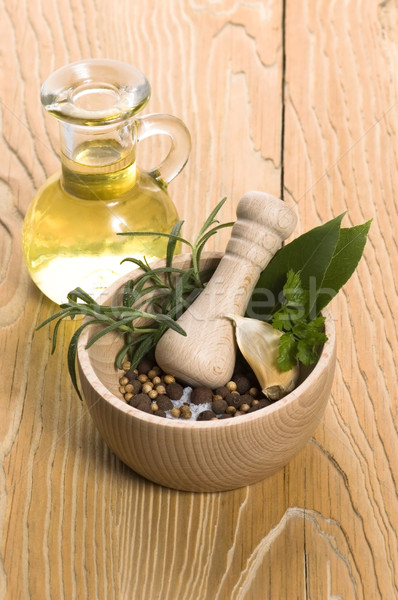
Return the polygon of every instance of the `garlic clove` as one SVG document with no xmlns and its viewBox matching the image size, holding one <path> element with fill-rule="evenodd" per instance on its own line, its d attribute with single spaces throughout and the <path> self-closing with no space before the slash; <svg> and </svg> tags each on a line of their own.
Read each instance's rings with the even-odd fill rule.
<svg viewBox="0 0 398 600">
<path fill-rule="evenodd" d="M 224 315 L 235 324 L 236 338 L 238 346 L 244 357 L 254 372 L 262 388 L 263 393 L 272 400 L 277 400 L 293 390 L 296 384 L 299 374 L 299 370 L 298 366 L 293 367 L 290 371 L 284 371 L 280 370 L 276 362 L 279 352 L 279 340 L 282 334 L 281 332 L 275 329 L 268 323 L 255 319 L 233 315 Z"/>
</svg>

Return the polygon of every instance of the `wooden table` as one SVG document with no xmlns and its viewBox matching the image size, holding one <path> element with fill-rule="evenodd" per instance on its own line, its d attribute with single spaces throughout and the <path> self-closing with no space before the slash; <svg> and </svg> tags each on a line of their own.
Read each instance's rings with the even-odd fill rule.
<svg viewBox="0 0 398 600">
<path fill-rule="evenodd" d="M 1 0 L 0 285 L 1 418 L 0 519 L 1 552 L 0 597 L 7 599 L 195 600 L 398 599 L 398 479 L 397 314 L 398 64 L 398 5 L 392 0 L 299 0 L 167 0 L 86 0 L 79 2 L 55 0 Z M 154 90 L 146 112 L 167 112 L 183 118 L 192 135 L 193 147 L 188 166 L 169 188 L 181 215 L 186 220 L 185 235 L 191 237 L 204 217 L 224 195 L 229 199 L 222 212 L 222 220 L 233 219 L 236 203 L 245 190 L 260 189 L 283 197 L 300 214 L 296 235 L 347 210 L 345 227 L 373 218 L 369 241 L 357 272 L 332 304 L 338 335 L 338 363 L 332 394 L 324 417 L 313 438 L 285 469 L 264 482 L 237 491 L 215 494 L 182 493 L 159 487 L 130 472 L 106 447 L 71 387 L 64 354 L 74 326 L 63 328 L 56 352 L 51 358 L 51 329 L 35 332 L 35 327 L 57 309 L 32 284 L 24 265 L 21 248 L 21 228 L 26 209 L 39 185 L 58 167 L 58 126 L 40 107 L 39 85 L 53 70 L 71 61 L 89 57 L 109 57 L 130 62 L 145 72 Z M 228 232 L 208 247 L 224 250 Z M 151 162 L 151 149 L 142 148 L 142 159 Z"/>
</svg>

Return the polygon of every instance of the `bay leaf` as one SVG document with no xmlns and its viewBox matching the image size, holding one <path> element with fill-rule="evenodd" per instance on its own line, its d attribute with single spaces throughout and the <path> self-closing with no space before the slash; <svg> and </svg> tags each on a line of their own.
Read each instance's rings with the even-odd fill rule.
<svg viewBox="0 0 398 600">
<path fill-rule="evenodd" d="M 363 253 L 371 223 L 370 220 L 360 225 L 347 228 L 341 228 L 338 243 L 331 261 L 327 269 L 316 299 L 316 315 L 322 310 L 350 278 L 355 270 Z"/>
<path fill-rule="evenodd" d="M 268 320 L 272 317 L 272 313 L 279 308 L 281 295 L 286 279 L 286 275 L 290 269 L 300 273 L 301 282 L 304 289 L 320 288 L 337 246 L 340 234 L 341 223 L 344 213 L 324 224 L 316 227 L 293 240 L 278 250 L 262 273 L 256 285 L 246 311 L 247 316 L 264 320 Z"/>
</svg>

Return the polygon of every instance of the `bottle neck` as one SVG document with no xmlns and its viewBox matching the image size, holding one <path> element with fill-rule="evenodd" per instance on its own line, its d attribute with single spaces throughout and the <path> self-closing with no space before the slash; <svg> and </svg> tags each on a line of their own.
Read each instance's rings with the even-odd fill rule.
<svg viewBox="0 0 398 600">
<path fill-rule="evenodd" d="M 136 184 L 136 166 L 135 162 L 136 134 L 135 122 L 131 119 L 129 121 L 110 126 L 93 127 L 76 125 L 63 122 L 60 129 L 62 174 L 61 181 L 64 188 L 70 194 L 86 199 L 108 201 L 120 196 L 129 191 Z"/>
</svg>

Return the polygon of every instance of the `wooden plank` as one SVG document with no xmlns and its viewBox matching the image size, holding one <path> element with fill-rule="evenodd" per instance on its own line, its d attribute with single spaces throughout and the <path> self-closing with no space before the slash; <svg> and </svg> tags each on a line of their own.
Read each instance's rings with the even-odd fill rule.
<svg viewBox="0 0 398 600">
<path fill-rule="evenodd" d="M 303 6 L 287 1 L 286 37 L 286 107 L 284 169 L 286 197 L 297 205 L 303 230 L 347 210 L 346 226 L 373 218 L 369 242 L 357 272 L 332 305 L 336 320 L 340 362 L 329 409 L 312 445 L 311 460 L 305 471 L 312 480 L 306 479 L 304 494 L 308 514 L 314 513 L 314 527 L 305 526 L 306 549 L 311 559 L 308 563 L 308 597 L 392 598 L 397 596 L 397 483 L 396 358 L 397 354 L 396 242 L 393 230 L 397 222 L 396 175 L 396 144 L 393 140 L 397 125 L 396 100 L 397 39 L 391 24 L 396 21 L 397 10 L 394 2 L 373 3 L 309 2 Z M 330 595 L 320 595 L 320 581 Z"/>
<path fill-rule="evenodd" d="M 41 296 L 27 276 L 20 249 L 22 217 L 37 187 L 57 168 L 58 132 L 55 121 L 41 112 L 38 84 L 55 68 L 87 56 L 104 56 L 132 62 L 146 73 L 153 86 L 153 97 L 145 112 L 168 112 L 184 119 L 193 138 L 193 153 L 186 169 L 169 188 L 181 214 L 186 220 L 186 235 L 190 238 L 202 219 L 223 195 L 230 197 L 221 218 L 230 221 L 239 197 L 249 189 L 257 188 L 280 194 L 282 19 L 280 3 L 187 2 L 136 1 L 68 3 L 46 0 L 38 3 L 0 1 L 2 69 L 2 124 L 0 176 L 1 227 L 0 348 L 5 376 L 1 381 L 1 452 L 0 491 L 1 539 L 0 596 L 6 598 L 163 598 L 239 598 L 242 586 L 251 593 L 265 584 L 260 561 L 251 563 L 252 553 L 285 512 L 282 475 L 266 483 L 229 494 L 184 494 L 161 488 L 139 478 L 120 463 L 102 443 L 86 411 L 73 393 L 66 369 L 65 350 L 74 326 L 62 332 L 56 352 L 50 359 L 51 342 L 49 329 L 34 334 L 35 326 L 54 312 L 55 306 Z M 151 164 L 153 148 L 142 149 L 142 161 Z M 213 246 L 223 250 L 227 236 L 220 235 Z M 271 501 L 271 489 L 279 501 Z"/>
</svg>

